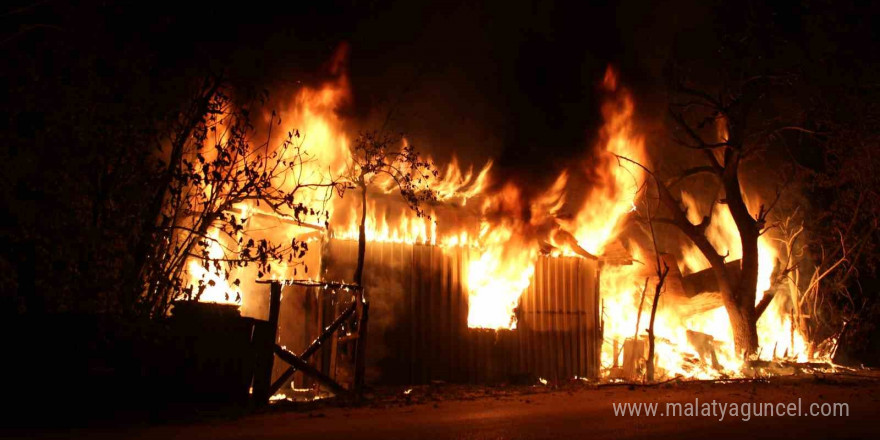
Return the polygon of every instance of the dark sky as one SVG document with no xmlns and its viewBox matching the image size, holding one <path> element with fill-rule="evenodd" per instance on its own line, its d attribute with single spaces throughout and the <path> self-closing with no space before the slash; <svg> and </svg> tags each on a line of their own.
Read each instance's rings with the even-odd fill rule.
<svg viewBox="0 0 880 440">
<path fill-rule="evenodd" d="M 372 2 L 348 1 L 324 3 L 264 15 L 251 9 L 227 24 L 229 10 L 216 10 L 201 14 L 195 29 L 214 29 L 210 32 L 196 31 L 178 17 L 173 18 L 172 32 L 192 33 L 198 50 L 210 54 L 229 52 L 237 73 L 272 90 L 302 80 L 311 81 L 342 40 L 351 44 L 349 66 L 355 98 L 352 114 L 366 129 L 380 125 L 389 110 L 393 109 L 391 129 L 405 132 L 416 145 L 442 159 L 452 150 L 467 162 L 481 162 L 492 155 L 500 168 L 515 174 L 533 173 L 555 175 L 562 158 L 578 157 L 591 143 L 600 121 L 598 85 L 609 62 L 619 68 L 627 86 L 650 91 L 665 54 L 657 52 L 672 36 L 669 26 L 675 26 L 681 15 L 702 13 L 692 6 L 668 9 L 631 2 L 608 5 L 590 5 L 584 2 Z"/>
<path fill-rule="evenodd" d="M 730 3 L 681 0 L 653 4 L 631 0 L 602 4 L 554 1 L 526 2 L 438 2 L 341 0 L 321 2 L 296 2 L 282 6 L 275 3 L 236 3 L 228 6 L 215 2 L 194 5 L 159 1 L 120 5 L 104 2 L 43 2 L 2 18 L 9 29 L 37 23 L 49 26 L 37 30 L 39 38 L 81 39 L 84 50 L 97 46 L 105 57 L 153 57 L 157 81 L 191 73 L 197 65 L 223 65 L 242 83 L 274 92 L 299 83 L 320 80 L 316 74 L 342 41 L 351 45 L 349 67 L 354 89 L 354 107 L 347 110 L 363 129 L 377 128 L 390 109 L 394 111 L 390 129 L 406 132 L 414 144 L 442 159 L 452 150 L 467 162 L 481 162 L 492 156 L 508 175 L 553 176 L 566 159 L 579 157 L 592 145 L 600 123 L 598 84 L 609 62 L 620 70 L 623 84 L 635 91 L 642 116 L 651 119 L 664 114 L 661 70 L 676 46 L 687 48 L 689 59 L 709 58 L 718 45 L 718 36 L 735 30 L 749 16 L 778 27 L 817 48 L 828 35 L 816 38 L 799 15 L 806 6 L 769 10 L 759 2 Z M 832 23 L 830 30 L 842 35 L 853 33 L 841 24 Z M 861 16 L 842 9 L 841 23 Z M 841 53 L 841 47 L 829 47 L 828 53 Z"/>
<path fill-rule="evenodd" d="M 437 2 L 341 0 L 285 4 L 252 2 L 227 5 L 215 2 L 198 4 L 159 1 L 119 4 L 97 1 L 69 2 L 51 1 L 28 3 L 3 17 L 7 30 L 40 24 L 36 38 L 79 40 L 82 50 L 95 50 L 99 57 L 152 57 L 157 80 L 191 74 L 200 65 L 224 66 L 242 83 L 276 92 L 290 86 L 319 79 L 315 75 L 343 40 L 351 45 L 349 64 L 355 99 L 351 114 L 364 129 L 377 128 L 389 110 L 394 109 L 391 129 L 407 133 L 413 143 L 443 160 L 453 150 L 466 162 L 480 162 L 494 156 L 499 167 L 515 174 L 534 173 L 554 175 L 561 159 L 580 156 L 595 135 L 600 119 L 597 86 L 609 62 L 620 68 L 624 83 L 638 90 L 652 90 L 673 35 L 691 25 L 711 26 L 708 12 L 695 1 L 679 1 L 656 6 L 634 1 L 592 5 L 587 2 L 542 1 L 538 2 Z"/>
<path fill-rule="evenodd" d="M 552 1 L 548 2 L 493 2 L 475 5 L 471 2 L 446 2 L 425 5 L 420 2 L 396 2 L 388 4 L 356 2 L 352 8 L 329 8 L 312 11 L 309 24 L 293 31 L 308 42 L 311 65 L 324 59 L 337 41 L 347 41 L 351 44 L 350 65 L 357 117 L 377 126 L 389 109 L 394 108 L 393 129 L 405 131 L 415 143 L 440 156 L 453 150 L 467 161 L 480 162 L 490 155 L 496 157 L 500 168 L 516 174 L 555 175 L 562 158 L 578 157 L 589 146 L 600 122 L 597 86 L 609 62 L 620 68 L 627 82 L 647 90 L 662 56 L 656 52 L 657 42 L 671 38 L 668 27 L 676 21 L 655 21 L 654 10 L 632 1 L 608 6 Z M 271 37 L 271 50 L 290 53 L 283 61 L 284 67 L 269 69 L 286 76 L 297 69 L 299 45 L 288 45 L 277 34 Z M 692 15 L 694 8 L 681 8 Z"/>
</svg>

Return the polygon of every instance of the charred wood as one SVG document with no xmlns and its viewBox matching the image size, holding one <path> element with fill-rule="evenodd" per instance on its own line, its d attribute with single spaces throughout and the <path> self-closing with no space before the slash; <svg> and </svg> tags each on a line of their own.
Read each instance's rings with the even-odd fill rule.
<svg viewBox="0 0 880 440">
<path fill-rule="evenodd" d="M 273 281 L 270 288 L 269 318 L 267 322 L 258 322 L 254 330 L 255 365 L 253 388 L 254 401 L 259 405 L 268 405 L 272 383 L 271 379 L 273 367 L 273 348 L 277 335 L 278 322 L 280 314 L 281 284 Z"/>
<path fill-rule="evenodd" d="M 687 296 L 692 297 L 703 293 L 716 292 L 721 291 L 716 274 L 712 268 L 708 268 L 682 277 L 682 283 L 683 289 Z M 741 259 L 725 263 L 725 269 L 727 273 L 732 275 L 734 279 L 738 279 L 740 270 Z"/>
<path fill-rule="evenodd" d="M 274 349 L 275 354 L 282 360 L 286 362 L 296 369 L 308 375 L 316 380 L 334 394 L 343 397 L 348 396 L 349 392 L 343 387 L 331 378 L 291 352 L 275 344 Z"/>
</svg>

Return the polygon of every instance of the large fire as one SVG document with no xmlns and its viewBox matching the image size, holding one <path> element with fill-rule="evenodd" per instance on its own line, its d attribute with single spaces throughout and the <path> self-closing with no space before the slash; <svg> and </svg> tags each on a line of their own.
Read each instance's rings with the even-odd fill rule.
<svg viewBox="0 0 880 440">
<path fill-rule="evenodd" d="M 437 194 L 437 202 L 425 208 L 427 215 L 422 217 L 395 200 L 394 187 L 381 181 L 369 188 L 367 200 L 366 237 L 369 242 L 396 242 L 426 244 L 444 247 L 463 246 L 471 248 L 466 278 L 469 300 L 468 326 L 473 328 L 516 329 L 515 311 L 522 293 L 530 284 L 538 257 L 549 243 L 555 254 L 573 255 L 585 252 L 601 257 L 608 246 L 618 240 L 628 217 L 638 207 L 647 173 L 620 156 L 650 166 L 644 138 L 637 129 L 634 97 L 620 85 L 615 72 L 609 68 L 602 85 L 608 97 L 602 108 L 604 123 L 588 161 L 580 165 L 591 183 L 574 208 L 566 203 L 570 173 L 578 170 L 563 170 L 548 189 L 528 192 L 513 182 L 492 182 L 492 161 L 480 167 L 463 166 L 453 157 L 428 184 Z M 719 303 L 707 308 L 695 308 L 687 300 L 663 295 L 656 315 L 657 365 L 661 376 L 716 377 L 722 374 L 735 375 L 743 361 L 735 356 L 727 313 Z M 352 99 L 347 76 L 338 59 L 333 70 L 336 78 L 316 88 L 303 86 L 292 98 L 287 109 L 280 113 L 286 132 L 296 130 L 301 134 L 301 149 L 310 155 L 297 178 L 314 182 L 326 182 L 344 175 L 352 164 L 352 134 L 337 109 Z M 645 337 L 655 277 L 651 278 L 654 250 L 632 242 L 629 251 L 633 264 L 604 264 L 601 274 L 602 317 L 604 324 L 603 366 L 610 369 L 617 365 L 627 341 Z M 314 188 L 303 196 L 328 216 L 328 228 L 324 230 L 323 219 L 314 218 L 314 230 L 339 239 L 357 239 L 361 207 L 359 195 L 338 196 L 329 188 Z M 786 356 L 798 360 L 806 359 L 806 343 L 791 323 L 789 311 L 774 300 L 758 324 L 762 358 Z M 201 301 L 241 303 L 240 290 L 194 259 L 188 267 L 190 283 L 206 285 Z M 714 218 L 706 234 L 714 246 L 732 262 L 742 257 L 737 230 L 727 209 L 718 204 L 712 206 Z M 757 300 L 770 286 L 778 251 L 769 240 L 761 238 Z M 688 275 L 710 267 L 697 249 L 686 242 L 677 252 L 675 272 Z M 718 362 L 693 362 L 704 356 L 691 342 L 694 332 L 710 336 Z M 704 215 L 691 193 L 680 194 L 691 221 L 697 223 Z M 238 207 L 250 223 L 258 215 L 284 217 L 260 211 L 256 205 Z M 303 233 L 301 224 L 274 232 L 286 236 Z M 292 267 L 278 266 L 276 277 L 293 278 Z M 211 256 L 218 252 L 216 240 L 208 250 Z M 282 184 L 295 185 L 296 178 Z M 558 240 L 561 235 L 574 240 Z"/>
<path fill-rule="evenodd" d="M 523 202 L 521 190 L 512 183 L 508 183 L 496 193 L 486 197 L 482 208 L 483 217 L 479 236 L 474 244 L 478 249 L 478 256 L 471 261 L 468 267 L 467 283 L 469 298 L 468 327 L 499 329 L 516 329 L 515 309 L 523 292 L 529 287 L 539 253 L 538 242 L 542 227 L 563 202 L 563 189 L 567 180 L 564 172 L 546 193 L 533 200 L 528 207 L 529 213 L 527 222 L 522 218 Z"/>
<path fill-rule="evenodd" d="M 596 181 L 574 219 L 568 222 L 567 227 L 573 232 L 581 247 L 598 256 L 619 230 L 619 224 L 625 215 L 634 210 L 639 187 L 644 178 L 644 171 L 630 163 L 620 161 L 617 156 L 622 156 L 644 164 L 647 156 L 643 138 L 635 129 L 634 117 L 635 107 L 632 97 L 625 89 L 619 89 L 615 72 L 610 67 L 606 72 L 602 87 L 611 95 L 602 107 L 605 124 L 601 130 L 597 164 L 593 164 L 590 174 L 596 175 Z"/>
</svg>

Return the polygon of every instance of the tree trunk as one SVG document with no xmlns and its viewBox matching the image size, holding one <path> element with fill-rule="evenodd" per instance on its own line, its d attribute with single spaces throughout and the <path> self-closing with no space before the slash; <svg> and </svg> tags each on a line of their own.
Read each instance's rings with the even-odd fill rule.
<svg viewBox="0 0 880 440">
<path fill-rule="evenodd" d="M 754 306 L 747 307 L 743 305 L 738 307 L 734 306 L 726 305 L 726 309 L 728 313 L 731 326 L 733 332 L 735 348 L 738 354 L 742 354 L 744 358 L 756 352 L 758 347 L 758 339 Z"/>
<path fill-rule="evenodd" d="M 755 353 L 758 348 L 755 305 L 758 271 L 758 241 L 760 234 L 760 228 L 756 220 L 749 211 L 743 196 L 738 174 L 741 147 L 730 147 L 725 150 L 724 170 L 721 176 L 728 208 L 737 228 L 740 238 L 742 250 L 741 270 L 738 279 L 733 279 L 728 275 L 730 290 L 722 291 L 734 335 L 734 340 L 737 352 L 747 356 Z M 729 144 L 739 146 L 741 142 L 736 130 L 730 130 Z"/>
<path fill-rule="evenodd" d="M 354 276 L 354 284 L 362 287 L 362 278 L 364 265 L 366 240 L 365 233 L 365 225 L 367 210 L 367 187 L 364 181 L 362 179 L 359 183 L 361 191 L 361 196 L 362 210 L 361 221 L 359 227 L 358 256 L 357 264 Z"/>
<path fill-rule="evenodd" d="M 646 376 L 647 382 L 653 382 L 655 374 L 655 363 L 654 361 L 655 347 L 654 326 L 656 314 L 662 288 L 670 267 L 666 266 L 663 270 L 658 268 L 658 281 L 655 287 L 654 297 L 653 301 L 648 330 L 649 346 L 649 350 L 646 367 Z"/>
<path fill-rule="evenodd" d="M 746 357 L 756 352 L 758 348 L 758 340 L 756 323 L 757 317 L 755 306 L 755 291 L 757 280 L 757 264 L 754 268 L 754 274 L 746 274 L 747 271 L 744 264 L 739 277 L 734 277 L 726 268 L 716 269 L 716 274 L 719 278 L 719 284 L 724 305 L 728 315 L 734 339 L 734 343 L 737 354 Z"/>
<path fill-rule="evenodd" d="M 758 341 L 756 324 L 758 317 L 755 306 L 758 272 L 758 239 L 757 234 L 748 238 L 749 234 L 741 232 L 743 252 L 742 266 L 737 284 L 737 290 L 734 298 L 736 305 L 737 313 L 733 313 L 728 309 L 737 352 L 747 356 L 756 353 L 758 348 Z"/>
</svg>

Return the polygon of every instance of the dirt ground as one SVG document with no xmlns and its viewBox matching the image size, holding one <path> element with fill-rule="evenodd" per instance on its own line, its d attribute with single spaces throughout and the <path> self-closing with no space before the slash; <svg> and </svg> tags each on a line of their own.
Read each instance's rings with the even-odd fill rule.
<svg viewBox="0 0 880 440">
<path fill-rule="evenodd" d="M 37 436 L 32 433 L 6 433 L 15 436 L 48 438 L 223 439 L 395 439 L 446 439 L 659 438 L 712 439 L 735 438 L 880 438 L 880 374 L 860 374 L 812 375 L 756 381 L 734 381 L 726 383 L 692 382 L 672 382 L 651 386 L 632 386 L 624 384 L 595 385 L 572 383 L 559 386 L 479 387 L 440 385 L 417 387 L 411 389 L 385 388 L 374 391 L 366 405 L 356 407 L 328 404 L 304 405 L 277 405 L 265 412 L 234 418 L 216 418 L 195 422 L 123 428 L 86 429 L 44 432 Z M 662 412 L 666 402 L 687 404 L 696 400 L 700 403 L 716 402 L 740 405 L 747 402 L 796 403 L 800 398 L 805 412 L 810 403 L 847 403 L 849 416 L 753 416 L 747 421 L 728 415 L 719 421 L 719 415 L 677 416 L 615 416 L 613 403 L 659 402 Z"/>
</svg>

